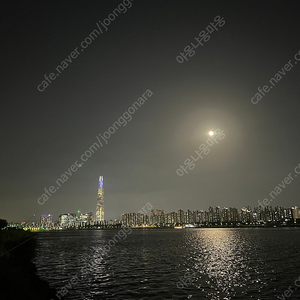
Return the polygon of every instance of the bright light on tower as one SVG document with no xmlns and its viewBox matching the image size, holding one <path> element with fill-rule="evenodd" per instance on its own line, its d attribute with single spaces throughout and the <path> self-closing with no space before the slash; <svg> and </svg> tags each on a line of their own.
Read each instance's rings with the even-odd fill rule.
<svg viewBox="0 0 300 300">
<path fill-rule="evenodd" d="M 214 132 L 213 131 L 209 131 L 209 135 L 212 136 L 214 135 Z"/>
</svg>

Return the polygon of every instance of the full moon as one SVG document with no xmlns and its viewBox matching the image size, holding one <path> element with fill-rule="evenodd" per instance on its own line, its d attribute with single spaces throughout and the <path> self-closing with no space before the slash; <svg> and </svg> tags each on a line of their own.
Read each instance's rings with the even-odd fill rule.
<svg viewBox="0 0 300 300">
<path fill-rule="evenodd" d="M 212 136 L 214 135 L 214 132 L 213 131 L 209 131 L 209 135 Z"/>
</svg>

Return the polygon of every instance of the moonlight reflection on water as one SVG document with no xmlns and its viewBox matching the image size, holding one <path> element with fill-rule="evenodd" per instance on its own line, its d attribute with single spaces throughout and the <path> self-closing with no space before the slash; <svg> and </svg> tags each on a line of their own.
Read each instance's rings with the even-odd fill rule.
<svg viewBox="0 0 300 300">
<path fill-rule="evenodd" d="M 107 255 L 103 255 L 103 249 L 117 232 L 114 230 L 49 232 L 39 234 L 38 242 L 39 246 L 36 262 L 39 276 L 46 280 L 59 291 L 63 287 L 67 284 L 74 275 L 78 274 L 79 281 L 68 292 L 65 298 L 74 300 L 81 299 L 213 299 L 270 299 L 282 294 L 299 276 L 298 272 L 300 263 L 296 256 L 300 246 L 299 235 L 300 229 L 273 228 L 269 229 L 238 229 L 203 228 L 201 229 L 165 230 L 161 229 L 143 230 L 134 230 L 111 248 Z M 79 271 L 84 267 L 85 273 Z"/>
</svg>

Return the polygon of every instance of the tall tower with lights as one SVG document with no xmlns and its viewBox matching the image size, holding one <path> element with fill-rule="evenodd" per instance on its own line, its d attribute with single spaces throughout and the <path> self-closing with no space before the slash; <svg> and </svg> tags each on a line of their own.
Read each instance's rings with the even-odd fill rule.
<svg viewBox="0 0 300 300">
<path fill-rule="evenodd" d="M 97 198 L 96 215 L 96 222 L 99 222 L 104 221 L 104 197 L 103 180 L 103 176 L 100 176 L 99 178 L 98 191 Z"/>
</svg>

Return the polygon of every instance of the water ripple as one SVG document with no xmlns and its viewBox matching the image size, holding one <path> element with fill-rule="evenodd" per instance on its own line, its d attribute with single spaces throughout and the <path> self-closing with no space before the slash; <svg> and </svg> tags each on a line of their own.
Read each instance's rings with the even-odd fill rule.
<svg viewBox="0 0 300 300">
<path fill-rule="evenodd" d="M 38 254 L 35 262 L 37 266 L 39 276 L 46 280 L 59 291 L 63 287 L 67 285 L 74 276 L 78 276 L 78 281 L 69 288 L 65 298 L 74 300 L 111 299 L 222 299 L 271 299 L 281 295 L 300 275 L 299 268 L 298 249 L 300 248 L 299 229 L 215 229 L 155 230 L 133 230 L 131 234 L 113 246 L 107 255 L 103 255 L 104 247 L 118 231 L 73 231 L 40 233 L 38 239 Z"/>
</svg>

